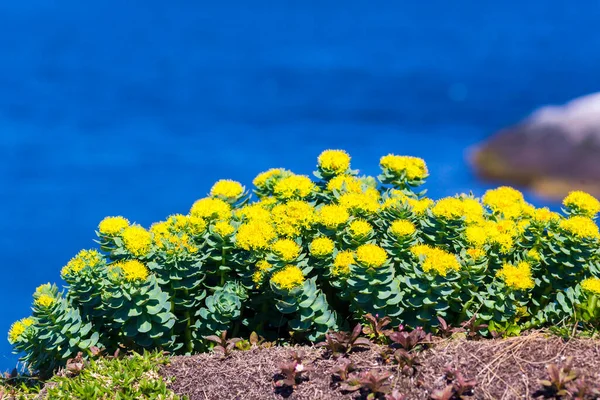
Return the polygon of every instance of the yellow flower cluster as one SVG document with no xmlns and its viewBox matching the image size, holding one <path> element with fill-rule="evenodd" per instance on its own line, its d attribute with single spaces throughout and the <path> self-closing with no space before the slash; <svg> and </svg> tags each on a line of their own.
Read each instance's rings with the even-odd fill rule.
<svg viewBox="0 0 600 400">
<path fill-rule="evenodd" d="M 293 289 L 302 285 L 304 281 L 304 276 L 300 268 L 293 265 L 289 265 L 277 272 L 271 277 L 271 282 L 279 288 L 289 290 Z"/>
<path fill-rule="evenodd" d="M 273 168 L 261 173 L 254 178 L 253 183 L 257 188 L 262 189 L 266 187 L 269 183 L 282 177 L 290 175 L 289 172 L 282 168 Z"/>
<path fill-rule="evenodd" d="M 326 150 L 321 153 L 318 157 L 318 166 L 325 171 L 335 174 L 341 174 L 347 171 L 350 166 L 350 156 L 345 151 L 341 150 Z"/>
<path fill-rule="evenodd" d="M 342 206 L 334 204 L 328 204 L 320 208 L 318 212 L 318 221 L 324 226 L 329 229 L 336 229 L 341 225 L 346 223 L 350 217 L 350 216 L 346 208 Z"/>
<path fill-rule="evenodd" d="M 502 268 L 495 274 L 504 281 L 507 286 L 516 290 L 525 290 L 532 289 L 535 285 L 532 276 L 531 268 L 528 262 L 523 261 L 518 263 L 516 266 L 508 263 L 504 264 Z"/>
<path fill-rule="evenodd" d="M 304 199 L 310 196 L 316 189 L 315 185 L 308 176 L 300 175 L 292 175 L 278 180 L 273 189 L 275 195 L 280 198 L 285 199 Z"/>
<path fill-rule="evenodd" d="M 340 196 L 338 200 L 339 204 L 345 208 L 354 215 L 367 215 L 376 213 L 379 209 L 380 206 L 379 201 L 380 194 L 375 188 L 368 188 L 364 193 L 346 193 Z"/>
<path fill-rule="evenodd" d="M 52 306 L 56 301 L 57 300 L 53 297 L 45 293 L 42 294 L 38 296 L 35 296 L 34 304 L 37 306 L 45 308 Z"/>
<path fill-rule="evenodd" d="M 367 222 L 363 220 L 358 219 L 351 222 L 348 228 L 351 236 L 354 238 L 363 238 L 369 236 L 373 231 L 373 227 Z"/>
<path fill-rule="evenodd" d="M 425 273 L 433 272 L 432 271 L 442 276 L 447 276 L 448 272 L 453 271 L 460 271 L 460 263 L 455 255 L 444 250 L 443 249 L 426 245 L 416 245 L 411 247 L 411 251 L 416 257 L 423 258 L 423 261 L 421 267 Z"/>
<path fill-rule="evenodd" d="M 252 279 L 256 286 L 259 286 L 262 282 L 264 278 L 264 276 L 268 271 L 272 269 L 272 265 L 268 262 L 265 260 L 260 260 L 255 264 L 256 270 L 252 277 Z"/>
<path fill-rule="evenodd" d="M 527 253 L 527 257 L 531 260 L 537 262 L 538 262 L 541 260 L 541 256 L 538 250 L 536 249 L 530 249 Z"/>
<path fill-rule="evenodd" d="M 331 274 L 334 276 L 347 276 L 350 272 L 350 266 L 354 263 L 355 259 L 355 255 L 353 251 L 349 250 L 338 252 L 335 258 L 333 265 L 331 269 Z"/>
<path fill-rule="evenodd" d="M 413 235 L 416 231 L 415 225 L 411 221 L 405 220 L 396 220 L 392 222 L 392 223 L 389 229 L 392 235 L 399 239 L 402 238 Z"/>
<path fill-rule="evenodd" d="M 279 204 L 273 207 L 271 214 L 272 221 L 275 227 L 277 234 L 287 237 L 298 237 L 312 226 L 316 221 L 315 208 L 305 201 L 295 200 L 291 200 L 284 204 Z"/>
<path fill-rule="evenodd" d="M 99 233 L 106 236 L 113 236 L 118 235 L 121 231 L 129 226 L 130 222 L 125 218 L 121 216 L 117 216 L 113 217 L 107 217 L 102 220 L 99 224 L 98 229 Z"/>
<path fill-rule="evenodd" d="M 86 267 L 92 268 L 97 266 L 101 264 L 104 260 L 102 255 L 96 250 L 81 250 L 77 255 L 70 260 L 61 270 L 61 275 L 64 279 L 64 277 L 70 275 L 75 275 Z"/>
<path fill-rule="evenodd" d="M 477 261 L 481 259 L 486 256 L 486 255 L 485 251 L 480 248 L 470 248 L 466 250 L 466 252 L 467 256 L 476 261 Z"/>
<path fill-rule="evenodd" d="M 600 295 L 600 278 L 592 277 L 593 278 L 588 278 L 581 282 L 581 285 L 582 289 L 586 291 L 596 295 Z"/>
<path fill-rule="evenodd" d="M 332 192 L 337 191 L 341 193 L 363 193 L 363 186 L 361 180 L 353 176 L 349 175 L 339 175 L 332 178 L 327 184 L 327 190 Z"/>
<path fill-rule="evenodd" d="M 178 214 L 170 216 L 166 221 L 156 223 L 151 226 L 150 231 L 154 245 L 160 250 L 165 252 L 169 256 L 188 254 L 194 254 L 199 251 L 190 234 L 194 235 L 201 234 L 206 227 L 206 222 L 202 219 L 198 217 L 191 217 Z"/>
<path fill-rule="evenodd" d="M 328 256 L 332 254 L 334 250 L 334 244 L 332 240 L 327 237 L 320 237 L 313 240 L 310 244 L 310 250 L 311 254 L 315 257 L 324 257 Z"/>
<path fill-rule="evenodd" d="M 581 191 L 572 191 L 567 195 L 563 201 L 563 205 L 574 211 L 580 213 L 584 216 L 590 217 L 594 218 L 599 211 L 600 213 L 600 202 L 596 198 L 589 194 L 585 192 Z"/>
<path fill-rule="evenodd" d="M 229 220 L 231 217 L 231 205 L 219 198 L 212 198 L 208 197 L 197 200 L 191 207 L 190 214 L 195 217 L 203 218 L 207 220 Z"/>
<path fill-rule="evenodd" d="M 457 220 L 464 217 L 466 223 L 472 223 L 482 221 L 484 212 L 483 206 L 475 199 L 469 198 L 447 197 L 437 201 L 432 209 L 432 213 L 438 218 L 442 218 L 448 220 Z"/>
<path fill-rule="evenodd" d="M 387 260 L 387 254 L 385 250 L 377 245 L 369 243 L 359 246 L 356 252 L 356 259 L 359 264 L 367 268 L 378 268 L 385 264 Z"/>
<path fill-rule="evenodd" d="M 383 170 L 388 171 L 395 175 L 399 176 L 404 173 L 409 180 L 424 179 L 429 174 L 424 160 L 420 158 L 409 156 L 399 156 L 390 154 L 380 159 L 380 165 Z"/>
<path fill-rule="evenodd" d="M 551 222 L 555 222 L 560 220 L 560 215 L 557 213 L 550 210 L 546 207 L 535 209 L 531 219 L 535 222 L 545 224 Z"/>
<path fill-rule="evenodd" d="M 222 198 L 226 200 L 234 201 L 241 197 L 244 192 L 244 187 L 239 182 L 232 180 L 228 179 L 224 179 L 216 182 L 212 187 L 210 191 L 210 196 L 215 197 Z"/>
<path fill-rule="evenodd" d="M 227 237 L 233 234 L 235 230 L 235 229 L 229 222 L 225 221 L 218 221 L 214 226 L 213 231 L 222 237 Z"/>
<path fill-rule="evenodd" d="M 271 222 L 271 214 L 269 210 L 264 207 L 264 205 L 259 202 L 259 203 L 248 204 L 234 212 L 234 215 L 238 218 L 243 221 L 260 221 Z"/>
<path fill-rule="evenodd" d="M 141 281 L 145 281 L 148 277 L 149 273 L 148 270 L 144 264 L 137 260 L 129 260 L 125 261 L 121 261 L 111 265 L 110 269 L 113 274 L 113 277 L 117 277 L 119 272 L 120 272 L 123 279 L 129 282 Z"/>
<path fill-rule="evenodd" d="M 137 257 L 143 257 L 149 254 L 151 250 L 152 240 L 152 236 L 150 232 L 138 225 L 131 225 L 122 231 L 121 235 L 125 248 L 133 255 Z"/>
<path fill-rule="evenodd" d="M 13 323 L 10 328 L 8 335 L 8 340 L 10 344 L 13 344 L 19 340 L 22 334 L 26 331 L 28 327 L 33 325 L 34 321 L 32 317 L 27 317 Z"/>
<path fill-rule="evenodd" d="M 268 249 L 277 236 L 274 228 L 270 223 L 258 220 L 260 221 L 251 221 L 239 226 L 236 236 L 236 246 L 245 250 L 261 251 Z"/>
<path fill-rule="evenodd" d="M 527 204 L 524 199 L 523 194 L 519 191 L 511 187 L 504 186 L 487 191 L 483 197 L 483 203 L 489 207 L 494 213 L 501 214 L 506 218 L 516 218 L 524 214 L 531 214 L 533 211 L 533 207 Z"/>
<path fill-rule="evenodd" d="M 301 247 L 294 241 L 290 239 L 280 239 L 275 242 L 272 246 L 272 251 L 282 260 L 286 262 L 291 262 L 297 259 L 301 251 Z"/>
<path fill-rule="evenodd" d="M 579 216 L 574 216 L 567 219 L 561 220 L 559 224 L 560 228 L 569 233 L 577 237 L 585 239 L 600 239 L 600 235 L 598 225 L 591 219 L 587 217 Z"/>
</svg>

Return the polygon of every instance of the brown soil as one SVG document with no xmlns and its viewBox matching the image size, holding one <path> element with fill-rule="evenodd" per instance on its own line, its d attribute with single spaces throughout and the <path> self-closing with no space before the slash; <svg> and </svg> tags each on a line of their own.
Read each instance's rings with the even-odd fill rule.
<svg viewBox="0 0 600 400">
<path fill-rule="evenodd" d="M 448 365 L 458 369 L 467 377 L 476 379 L 477 385 L 471 398 L 478 399 L 532 399 L 534 393 L 541 388 L 539 379 L 547 379 L 546 365 L 551 363 L 564 364 L 567 357 L 572 356 L 574 368 L 592 382 L 600 382 L 600 340 L 573 339 L 568 341 L 539 333 L 529 335 L 513 338 L 493 340 L 470 341 L 460 338 L 440 341 L 431 348 L 421 353 L 419 359 L 421 364 L 413 377 L 408 377 L 399 372 L 395 365 L 383 365 L 378 355 L 382 347 L 374 345 L 370 350 L 350 354 L 350 358 L 360 370 L 375 369 L 386 369 L 394 373 L 392 377 L 393 386 L 408 399 L 428 399 L 432 392 L 445 386 L 445 370 Z M 162 368 L 162 375 L 175 379 L 170 387 L 177 393 L 189 396 L 191 400 L 224 399 L 284 399 L 284 395 L 274 393 L 273 379 L 280 363 L 290 360 L 292 350 L 302 350 L 305 355 L 303 363 L 313 369 L 308 374 L 309 380 L 296 386 L 291 393 L 283 393 L 289 400 L 324 399 L 360 399 L 357 393 L 344 394 L 332 382 L 332 369 L 337 361 L 323 357 L 323 350 L 312 347 L 276 347 L 235 352 L 228 359 L 222 360 L 215 354 L 173 357 L 171 365 Z"/>
</svg>

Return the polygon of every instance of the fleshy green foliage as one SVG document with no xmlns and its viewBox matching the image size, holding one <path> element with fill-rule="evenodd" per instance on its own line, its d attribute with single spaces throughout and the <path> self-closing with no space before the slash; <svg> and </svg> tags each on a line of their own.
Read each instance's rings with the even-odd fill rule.
<svg viewBox="0 0 600 400">
<path fill-rule="evenodd" d="M 159 351 L 154 353 L 134 354 L 133 356 L 116 359 L 102 359 L 90 361 L 76 377 L 54 377 L 47 386 L 48 388 L 46 398 L 60 400 L 103 398 L 136 399 L 147 398 L 169 400 L 176 400 L 181 398 L 167 388 L 167 383 L 158 373 L 159 366 L 169 362 Z"/>
<path fill-rule="evenodd" d="M 442 325 L 461 326 L 471 335 L 511 335 L 527 328 L 553 326 L 572 320 L 589 329 L 600 329 L 600 234 L 594 218 L 600 207 L 596 199 L 579 191 L 566 197 L 562 215 L 528 204 L 518 190 L 507 187 L 487 191 L 481 199 L 467 193 L 434 201 L 426 197 L 422 186 L 429 173 L 423 159 L 389 154 L 380 159 L 381 174 L 377 177 L 361 176 L 351 167 L 348 153 L 329 149 L 319 156 L 314 180 L 281 168 L 263 172 L 254 179 L 253 200 L 244 186 L 232 180 L 220 180 L 192 205 L 188 214 L 174 214 L 146 229 L 122 217 L 106 217 L 97 228 L 99 250 L 82 250 L 60 272 L 68 286 L 64 296 L 55 290 L 34 295 L 33 316 L 14 322 L 8 339 L 33 372 L 50 373 L 80 351 L 87 357 L 93 345 L 112 353 L 117 349 L 160 349 L 181 355 L 213 348 L 207 337 L 228 331 L 233 336 L 248 337 L 252 331 L 269 341 L 322 341 L 327 332 L 367 322 L 367 335 L 383 343 L 387 324 L 440 329 L 441 334 L 451 333 Z"/>
</svg>

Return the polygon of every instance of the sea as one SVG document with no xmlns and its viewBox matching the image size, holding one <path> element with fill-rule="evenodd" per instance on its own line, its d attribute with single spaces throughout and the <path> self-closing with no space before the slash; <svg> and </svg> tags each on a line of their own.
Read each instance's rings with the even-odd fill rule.
<svg viewBox="0 0 600 400">
<path fill-rule="evenodd" d="M 379 157 L 390 153 L 423 157 L 432 173 L 425 187 L 433 198 L 471 191 L 479 196 L 496 184 L 478 181 L 466 160 L 472 148 L 500 129 L 512 125 L 542 105 L 563 103 L 573 98 L 600 90 L 600 29 L 600 4 L 599 0 L 464 1 L 277 1 L 107 0 L 96 2 L 65 0 L 0 1 L 0 253 L 1 257 L 0 372 L 18 365 L 5 336 L 12 322 L 30 314 L 31 294 L 40 283 L 60 282 L 60 268 L 81 249 L 94 247 L 95 226 L 104 216 L 119 215 L 146 226 L 173 213 L 186 213 L 195 200 L 206 195 L 216 179 L 231 178 L 250 186 L 254 176 L 271 167 L 283 167 L 302 174 L 311 174 L 323 149 L 344 149 L 352 155 L 352 165 L 364 174 L 377 175 Z M 548 203 L 526 192 L 529 200 L 539 205 Z"/>
</svg>

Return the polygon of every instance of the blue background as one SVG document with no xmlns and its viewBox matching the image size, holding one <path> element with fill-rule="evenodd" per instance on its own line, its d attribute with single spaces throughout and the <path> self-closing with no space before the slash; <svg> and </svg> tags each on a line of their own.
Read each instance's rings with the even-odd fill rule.
<svg viewBox="0 0 600 400">
<path fill-rule="evenodd" d="M 432 175 L 427 185 L 430 196 L 437 197 L 471 190 L 479 196 L 490 186 L 477 181 L 465 162 L 465 150 L 499 129 L 516 122 L 540 105 L 562 102 L 600 89 L 599 1 L 530 0 L 526 2 L 453 2 L 433 0 L 427 2 L 295 1 L 106 1 L 100 2 L 27 0 L 0 2 L 0 187 L 3 195 L 0 219 L 1 291 L 4 301 L 0 318 L 0 370 L 14 367 L 16 360 L 3 336 L 12 321 L 28 315 L 32 292 L 38 284 L 59 280 L 59 270 L 79 249 L 92 247 L 96 225 L 105 215 L 123 215 L 146 226 L 172 213 L 187 212 L 193 201 L 206 195 L 214 180 L 231 177 L 248 185 L 256 174 L 271 167 L 284 167 L 307 175 L 314 169 L 317 155 L 326 148 L 345 148 L 353 157 L 353 166 L 368 174 L 377 174 L 378 158 L 391 152 L 425 157 Z"/>
</svg>

